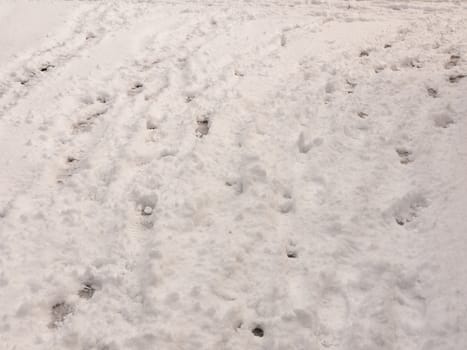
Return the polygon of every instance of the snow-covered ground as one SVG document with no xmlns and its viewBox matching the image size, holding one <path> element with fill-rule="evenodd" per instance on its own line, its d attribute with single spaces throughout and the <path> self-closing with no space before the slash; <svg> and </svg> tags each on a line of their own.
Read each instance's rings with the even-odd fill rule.
<svg viewBox="0 0 467 350">
<path fill-rule="evenodd" d="M 279 349 L 288 350 L 462 350 L 467 348 L 467 1 L 401 0 L 151 1 L 10 1 L 0 2 L 0 350 L 201 350 Z"/>
</svg>

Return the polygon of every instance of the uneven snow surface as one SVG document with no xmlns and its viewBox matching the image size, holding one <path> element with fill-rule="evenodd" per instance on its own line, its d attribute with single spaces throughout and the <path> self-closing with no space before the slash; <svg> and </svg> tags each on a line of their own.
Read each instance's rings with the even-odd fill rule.
<svg viewBox="0 0 467 350">
<path fill-rule="evenodd" d="M 280 350 L 467 350 L 467 1 L 382 0 L 116 1 L 20 1 L 0 2 L 0 350 Z"/>
</svg>

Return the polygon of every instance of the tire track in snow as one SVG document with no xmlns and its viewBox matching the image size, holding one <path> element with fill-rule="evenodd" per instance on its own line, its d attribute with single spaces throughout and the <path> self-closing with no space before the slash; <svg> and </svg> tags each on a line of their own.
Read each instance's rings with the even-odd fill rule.
<svg viewBox="0 0 467 350">
<path fill-rule="evenodd" d="M 99 140 L 89 151 L 93 150 L 94 154 L 92 157 L 93 164 L 100 164 L 98 169 L 90 169 L 98 176 L 107 166 L 109 162 L 107 157 L 114 161 L 122 155 L 122 150 L 133 136 L 134 130 L 128 133 L 124 130 L 133 130 L 138 121 L 137 119 L 131 120 L 130 125 L 126 125 L 126 120 L 116 121 L 108 118 L 113 114 L 108 112 L 103 116 L 104 130 L 100 130 L 105 139 L 95 134 L 90 140 Z M 116 245 L 112 245 L 112 249 L 117 249 L 119 255 L 123 258 L 118 264 L 123 269 L 117 268 L 121 274 L 127 276 L 127 286 L 134 290 L 128 295 L 133 299 L 140 289 L 139 282 L 144 271 L 145 265 L 139 263 L 140 259 L 146 259 L 145 251 L 147 247 L 145 243 L 144 236 L 145 232 L 141 233 L 141 229 L 138 229 L 138 238 L 130 235 L 135 232 L 130 226 L 125 239 L 119 239 Z M 54 198 L 59 201 L 51 211 L 60 211 L 65 212 L 73 210 L 80 202 L 83 204 L 90 201 L 83 201 L 78 198 L 83 195 L 87 197 L 86 192 L 92 192 L 96 179 L 90 180 L 89 184 L 80 189 L 81 186 L 76 178 L 80 177 L 79 173 L 72 174 L 75 180 L 72 188 L 66 188 L 54 193 L 61 193 L 64 198 Z M 97 203 L 104 203 L 99 210 L 102 215 L 111 217 L 114 210 L 117 209 L 121 212 L 121 208 L 116 207 L 113 203 L 106 204 L 106 192 L 115 190 L 115 187 L 122 185 L 126 191 L 122 195 L 128 196 L 131 186 L 127 187 L 126 181 L 133 181 L 134 176 L 127 175 L 122 177 L 121 181 L 105 184 L 110 187 L 105 191 L 98 193 Z M 117 115 L 125 115 L 128 110 L 132 113 L 144 115 L 145 104 L 142 92 L 140 94 L 124 98 L 119 102 L 122 109 L 115 111 Z M 96 234 L 102 236 L 105 240 L 104 244 L 108 245 L 108 236 L 103 231 L 113 226 L 106 220 L 101 221 L 102 228 Z M 121 79 L 124 81 L 133 76 L 134 72 L 126 71 Z M 125 225 L 119 228 L 117 223 L 114 228 L 125 233 Z M 114 146 L 118 146 L 112 154 L 109 150 L 114 149 Z M 119 295 L 119 298 L 128 298 L 123 295 Z M 113 196 L 119 196 L 114 191 Z M 145 75 L 151 72 L 145 71 Z M 133 102 L 129 102 L 133 99 L 137 100 Z M 130 215 L 134 215 L 132 209 Z M 131 301 L 129 305 L 135 305 Z M 101 158 L 102 153 L 106 156 Z M 124 216 L 129 214 L 123 212 Z M 73 322 L 71 317 L 69 322 Z M 50 194 L 44 197 L 50 197 Z M 133 164 L 130 169 L 134 168 Z M 111 255 L 115 256 L 115 252 Z M 84 154 L 81 155 L 86 158 Z"/>
<path fill-rule="evenodd" d="M 5 69 L 1 79 L 2 83 L 0 87 L 0 118 L 4 118 L 16 106 L 30 94 L 30 90 L 39 88 L 44 79 L 51 79 L 71 61 L 90 48 L 99 44 L 109 33 L 109 31 L 115 31 L 126 23 L 125 19 L 120 23 L 115 24 L 114 17 L 117 12 L 115 6 L 108 3 L 100 3 L 76 18 L 69 36 L 61 39 L 59 41 L 44 49 L 40 49 L 8 65 Z"/>
</svg>

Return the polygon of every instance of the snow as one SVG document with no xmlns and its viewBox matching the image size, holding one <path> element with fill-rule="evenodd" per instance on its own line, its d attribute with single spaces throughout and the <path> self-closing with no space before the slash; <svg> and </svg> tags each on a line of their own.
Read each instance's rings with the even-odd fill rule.
<svg viewBox="0 0 467 350">
<path fill-rule="evenodd" d="M 467 2 L 426 0 L 196 1 L 183 0 L 116 2 L 23 1 L 0 2 L 0 350 L 73 349 L 82 350 L 213 349 L 458 350 L 467 348 L 467 223 L 465 219 L 467 204 Z"/>
</svg>

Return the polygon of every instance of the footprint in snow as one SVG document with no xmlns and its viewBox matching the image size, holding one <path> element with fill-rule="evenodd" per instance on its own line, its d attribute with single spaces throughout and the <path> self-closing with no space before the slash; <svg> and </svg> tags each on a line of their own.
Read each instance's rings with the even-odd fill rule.
<svg viewBox="0 0 467 350">
<path fill-rule="evenodd" d="M 81 98 L 81 101 L 87 106 L 83 106 L 81 113 L 78 120 L 72 125 L 72 128 L 75 133 L 80 132 L 90 131 L 92 127 L 98 118 L 103 115 L 108 111 L 110 107 L 108 103 L 110 101 L 110 97 L 107 93 L 101 92 L 95 98 L 88 95 Z"/>
<path fill-rule="evenodd" d="M 393 216 L 395 221 L 398 225 L 403 226 L 412 222 L 419 216 L 419 212 L 424 208 L 428 207 L 428 201 L 422 194 L 418 193 L 409 193 L 393 205 L 392 210 Z"/>
<path fill-rule="evenodd" d="M 427 90 L 428 95 L 434 98 L 437 98 L 438 96 L 438 90 L 430 87 L 428 87 Z"/>
<path fill-rule="evenodd" d="M 89 132 L 94 124 L 94 119 L 100 115 L 101 114 L 97 114 L 95 115 L 90 115 L 83 118 L 79 120 L 75 123 L 72 126 L 73 133 L 85 132 Z"/>
<path fill-rule="evenodd" d="M 63 301 L 53 305 L 51 311 L 51 316 L 52 320 L 49 324 L 49 328 L 58 328 L 65 320 L 69 315 L 71 315 L 74 310 L 73 306 L 70 304 Z"/>
<path fill-rule="evenodd" d="M 195 95 L 193 94 L 187 94 L 185 97 L 185 102 L 188 103 L 192 102 L 195 98 Z"/>
<path fill-rule="evenodd" d="M 368 57 L 369 55 L 369 50 L 364 50 L 360 51 L 359 57 Z"/>
<path fill-rule="evenodd" d="M 303 132 L 301 132 L 298 139 L 297 144 L 298 148 L 300 153 L 304 153 L 304 154 L 308 153 L 311 149 L 312 147 L 312 143 L 305 140 L 305 136 Z"/>
<path fill-rule="evenodd" d="M 434 123 L 435 126 L 438 127 L 443 128 L 447 128 L 452 124 L 454 124 L 454 121 L 450 115 L 446 113 L 437 113 L 432 116 Z"/>
<path fill-rule="evenodd" d="M 279 212 L 283 213 L 281 214 L 286 214 L 292 211 L 293 210 L 295 205 L 294 200 L 291 193 L 287 192 L 282 195 L 282 198 L 278 206 Z"/>
<path fill-rule="evenodd" d="M 449 61 L 444 64 L 445 69 L 450 69 L 458 65 L 459 62 L 461 57 L 459 56 L 461 55 L 453 54 L 455 55 L 451 55 Z"/>
<path fill-rule="evenodd" d="M 90 106 L 97 102 L 104 104 L 108 103 L 110 100 L 110 96 L 107 92 L 101 91 L 93 95 L 89 93 L 86 93 L 82 96 L 79 99 L 80 102 L 85 104 L 86 106 Z"/>
<path fill-rule="evenodd" d="M 140 93 L 141 92 L 142 92 L 144 86 L 142 82 L 141 82 L 138 81 L 133 84 L 128 93 L 130 95 L 135 95 Z"/>
<path fill-rule="evenodd" d="M 244 191 L 244 185 L 242 177 L 237 179 L 230 179 L 225 182 L 225 185 L 233 188 L 234 189 L 236 194 L 242 194 Z"/>
<path fill-rule="evenodd" d="M 366 119 L 368 116 L 368 114 L 362 111 L 361 111 L 357 113 L 358 117 L 362 119 Z"/>
<path fill-rule="evenodd" d="M 405 165 L 413 161 L 412 156 L 412 152 L 409 150 L 403 147 L 398 147 L 397 149 L 396 147 L 396 152 L 400 158 L 400 163 Z"/>
<path fill-rule="evenodd" d="M 305 154 L 309 152 L 313 147 L 318 147 L 322 145 L 323 143 L 323 139 L 318 137 L 313 139 L 312 141 L 306 141 L 306 138 L 303 132 L 301 132 L 298 138 L 297 143 L 298 148 L 299 152 Z"/>
<path fill-rule="evenodd" d="M 72 155 L 68 155 L 65 160 L 66 166 L 60 173 L 57 177 L 57 183 L 60 184 L 64 184 L 66 179 L 72 177 L 80 168 L 80 159 Z"/>
<path fill-rule="evenodd" d="M 142 216 L 148 216 L 152 215 L 155 207 L 155 202 L 152 200 L 148 198 L 143 198 L 139 204 L 138 205 L 138 210 Z"/>
<path fill-rule="evenodd" d="M 26 86 L 31 80 L 35 78 L 36 74 L 35 72 L 28 69 L 26 69 L 21 73 L 20 74 L 14 73 L 11 75 L 13 80 L 19 82 L 21 85 Z"/>
<path fill-rule="evenodd" d="M 158 128 L 157 124 L 154 120 L 148 119 L 147 118 L 146 125 L 146 129 L 149 130 L 156 130 Z"/>
<path fill-rule="evenodd" d="M 329 80 L 326 84 L 324 88 L 326 93 L 329 94 L 330 94 L 334 93 L 337 89 L 337 85 L 335 81 L 331 80 Z"/>
<path fill-rule="evenodd" d="M 254 327 L 252 330 L 253 335 L 257 336 L 258 337 L 263 337 L 265 333 L 263 328 L 262 327 L 258 325 L 259 326 Z"/>
<path fill-rule="evenodd" d="M 296 259 L 298 256 L 298 254 L 296 250 L 295 249 L 287 248 L 286 250 L 286 254 L 288 258 L 292 259 Z"/>
<path fill-rule="evenodd" d="M 375 73 L 377 73 L 377 74 L 385 70 L 386 66 L 387 65 L 381 64 L 377 64 L 374 69 Z"/>
<path fill-rule="evenodd" d="M 460 80 L 465 78 L 466 76 L 467 78 L 467 74 L 457 74 L 453 75 L 450 75 L 448 79 L 450 83 L 458 83 Z"/>
<path fill-rule="evenodd" d="M 244 77 L 245 74 L 241 71 L 237 69 L 235 70 L 234 71 L 234 75 L 238 77 Z"/>
<path fill-rule="evenodd" d="M 409 68 L 416 68 L 418 69 L 423 68 L 423 63 L 416 57 L 407 57 L 403 59 L 401 63 L 401 66 Z"/>
<path fill-rule="evenodd" d="M 198 127 L 196 129 L 196 136 L 200 138 L 207 135 L 209 133 L 210 125 L 210 119 L 208 115 L 202 115 L 197 118 L 197 123 Z"/>
<path fill-rule="evenodd" d="M 96 101 L 102 104 L 107 104 L 110 100 L 110 95 L 108 93 L 104 92 L 100 92 L 97 94 Z"/>
<path fill-rule="evenodd" d="M 85 39 L 88 40 L 90 40 L 96 38 L 96 35 L 92 32 L 88 32 L 86 35 Z"/>
<path fill-rule="evenodd" d="M 287 44 L 287 38 L 285 34 L 286 33 L 282 33 L 280 40 L 280 43 L 282 47 L 285 47 Z"/>
<path fill-rule="evenodd" d="M 326 331 L 337 332 L 344 328 L 347 322 L 349 311 L 348 301 L 342 290 L 338 287 L 333 287 L 324 290 L 319 302 L 317 315 L 320 324 Z"/>
<path fill-rule="evenodd" d="M 68 163 L 74 163 L 79 161 L 79 159 L 73 156 L 67 156 L 66 161 Z"/>
<path fill-rule="evenodd" d="M 152 228 L 154 224 L 154 213 L 155 209 L 158 199 L 156 195 L 144 195 L 137 198 L 136 208 L 141 216 L 141 223 L 144 227 L 148 228 Z"/>
<path fill-rule="evenodd" d="M 96 290 L 92 283 L 88 282 L 83 285 L 83 287 L 78 291 L 78 295 L 80 298 L 87 299 L 91 299 L 93 296 Z"/>
<path fill-rule="evenodd" d="M 46 72 L 50 70 L 52 68 L 54 68 L 54 65 L 47 63 L 45 64 L 43 64 L 40 68 L 39 70 L 42 72 Z"/>
<path fill-rule="evenodd" d="M 357 85 L 357 83 L 353 81 L 347 79 L 346 82 L 347 90 L 345 91 L 349 94 L 352 94 L 353 93 L 355 88 Z"/>
</svg>

